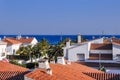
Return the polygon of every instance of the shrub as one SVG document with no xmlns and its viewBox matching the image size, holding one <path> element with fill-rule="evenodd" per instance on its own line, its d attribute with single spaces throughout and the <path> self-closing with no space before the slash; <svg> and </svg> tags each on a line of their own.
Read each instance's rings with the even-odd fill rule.
<svg viewBox="0 0 120 80">
<path fill-rule="evenodd" d="M 15 60 L 11 60 L 10 63 L 13 64 L 24 67 L 26 67 L 26 65 L 25 64 L 21 64 L 19 63 Z"/>
</svg>

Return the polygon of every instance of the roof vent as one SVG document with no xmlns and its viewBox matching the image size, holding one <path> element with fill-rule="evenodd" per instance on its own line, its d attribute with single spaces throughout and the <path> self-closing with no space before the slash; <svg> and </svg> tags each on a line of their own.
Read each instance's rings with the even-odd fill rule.
<svg viewBox="0 0 120 80">
<path fill-rule="evenodd" d="M 46 69 L 47 73 L 47 74 L 52 75 L 52 70 L 53 69 L 50 68 Z"/>
<path fill-rule="evenodd" d="M 59 56 L 58 58 L 57 56 L 57 63 L 59 63 L 65 65 L 65 61 L 63 56 Z"/>
<path fill-rule="evenodd" d="M 30 37 L 26 36 L 26 40 L 27 39 Z"/>
<path fill-rule="evenodd" d="M 2 37 L 5 38 L 6 38 L 6 36 Z"/>
</svg>

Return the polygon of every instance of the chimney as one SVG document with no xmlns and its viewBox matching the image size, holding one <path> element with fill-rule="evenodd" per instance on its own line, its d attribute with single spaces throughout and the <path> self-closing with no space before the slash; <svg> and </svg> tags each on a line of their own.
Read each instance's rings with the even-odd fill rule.
<svg viewBox="0 0 120 80">
<path fill-rule="evenodd" d="M 6 37 L 7 36 L 2 37 L 5 39 Z"/>
<path fill-rule="evenodd" d="M 26 40 L 27 39 L 30 37 L 26 36 Z"/>
<path fill-rule="evenodd" d="M 52 75 L 52 70 L 53 69 L 49 68 L 47 70 L 46 68 L 46 73 L 50 75 Z"/>
<path fill-rule="evenodd" d="M 18 35 L 17 37 L 18 41 L 21 37 L 21 35 Z"/>
<path fill-rule="evenodd" d="M 69 48 L 70 46 L 70 41 L 71 41 L 68 37 L 66 40 L 66 47 Z"/>
<path fill-rule="evenodd" d="M 59 56 L 58 58 L 57 56 L 57 63 L 59 63 L 65 65 L 65 61 L 63 56 Z"/>
<path fill-rule="evenodd" d="M 77 37 L 78 40 L 76 41 L 79 43 L 81 43 L 81 37 L 80 32 Z"/>
<path fill-rule="evenodd" d="M 38 60 L 39 68 L 47 69 L 50 68 L 48 61 L 48 59 L 46 58 L 40 58 L 39 62 Z"/>
</svg>

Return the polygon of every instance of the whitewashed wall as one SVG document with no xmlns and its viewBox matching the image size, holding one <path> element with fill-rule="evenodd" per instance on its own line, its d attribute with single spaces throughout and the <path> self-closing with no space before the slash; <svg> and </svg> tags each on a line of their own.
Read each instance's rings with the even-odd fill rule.
<svg viewBox="0 0 120 80">
<path fill-rule="evenodd" d="M 85 59 L 88 59 L 89 57 L 88 44 L 86 43 L 84 44 L 83 44 L 80 46 L 78 46 L 74 48 L 69 49 L 68 52 L 68 60 L 73 61 L 77 61 L 77 55 L 78 53 L 85 54 Z"/>
<path fill-rule="evenodd" d="M 98 39 L 92 40 L 89 42 L 94 43 L 103 43 L 104 38 L 100 38 Z"/>
<path fill-rule="evenodd" d="M 63 49 L 63 51 L 64 57 L 67 58 L 66 53 L 66 48 L 65 47 L 61 49 Z"/>
<path fill-rule="evenodd" d="M 34 45 L 38 43 L 37 39 L 35 38 L 34 38 L 31 43 L 31 45 Z"/>
<path fill-rule="evenodd" d="M 18 50 L 21 44 L 20 42 L 20 44 L 16 44 L 8 45 L 6 49 L 7 49 L 7 54 L 9 55 L 13 55 L 13 50 L 15 50 L 15 52 Z"/>
<path fill-rule="evenodd" d="M 1 59 L 6 57 L 6 48 L 7 44 L 5 45 L 0 45 L 0 60 L 3 60 Z M 5 53 L 5 55 L 3 57 L 2 54 Z"/>
<path fill-rule="evenodd" d="M 116 60 L 117 58 L 117 54 L 120 54 L 120 46 L 118 45 L 113 44 L 113 60 Z"/>
</svg>

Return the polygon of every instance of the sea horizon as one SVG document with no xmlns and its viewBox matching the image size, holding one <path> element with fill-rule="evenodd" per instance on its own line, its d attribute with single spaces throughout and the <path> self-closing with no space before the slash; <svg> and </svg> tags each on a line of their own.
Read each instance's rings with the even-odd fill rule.
<svg viewBox="0 0 120 80">
<path fill-rule="evenodd" d="M 20 36 L 27 37 L 34 37 L 39 41 L 43 38 L 47 39 L 50 44 L 55 44 L 62 40 L 66 38 L 70 38 L 71 40 L 75 40 L 77 37 L 77 35 L 67 35 L 69 34 L 62 35 L 64 34 L 60 35 L 62 34 L 58 35 L 37 35 L 33 34 L 35 35 L 29 34 L 23 34 Z M 103 37 L 109 38 L 115 36 L 113 37 L 120 38 L 120 35 L 102 35 L 98 34 L 100 35 L 94 34 L 96 35 L 82 35 L 85 39 L 90 40 L 92 40 L 94 36 L 94 40 L 95 39 Z M 15 37 L 19 35 L 17 35 L 13 34 L 15 35 L 11 34 L 6 35 L 8 34 L 4 35 L 5 34 L 0 34 L 0 38 L 2 39 L 5 37 L 3 36 L 10 37 Z"/>
</svg>

